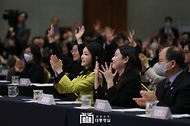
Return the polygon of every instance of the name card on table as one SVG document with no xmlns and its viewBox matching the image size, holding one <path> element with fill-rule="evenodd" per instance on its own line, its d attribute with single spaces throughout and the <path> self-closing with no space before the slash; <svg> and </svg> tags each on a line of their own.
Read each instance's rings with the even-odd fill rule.
<svg viewBox="0 0 190 126">
<path fill-rule="evenodd" d="M 55 105 L 56 104 L 54 99 L 53 95 L 47 94 L 42 94 L 39 99 L 38 102 L 39 104 L 50 105 Z"/>
<path fill-rule="evenodd" d="M 152 118 L 163 119 L 173 119 L 173 118 L 171 114 L 170 109 L 168 107 L 154 106 L 153 106 L 150 117 Z"/>
<path fill-rule="evenodd" d="M 25 86 L 29 86 L 31 83 L 29 78 L 20 78 L 20 84 L 18 85 Z"/>
<path fill-rule="evenodd" d="M 94 107 L 94 110 L 103 111 L 105 112 L 112 111 L 112 109 L 108 101 L 106 100 L 104 100 L 96 99 Z"/>
</svg>

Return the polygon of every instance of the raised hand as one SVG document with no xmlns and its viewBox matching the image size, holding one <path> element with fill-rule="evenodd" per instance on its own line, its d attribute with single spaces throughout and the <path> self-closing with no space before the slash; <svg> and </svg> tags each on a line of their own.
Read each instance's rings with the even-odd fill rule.
<svg viewBox="0 0 190 126">
<path fill-rule="evenodd" d="M 50 63 L 53 70 L 56 76 L 60 74 L 63 70 L 62 71 L 63 65 L 63 64 L 61 60 L 56 57 L 58 56 L 54 55 L 51 55 L 50 59 Z"/>
<path fill-rule="evenodd" d="M 114 32 L 115 30 L 108 27 L 105 28 L 106 44 L 110 45 L 113 40 L 116 36 L 115 34 L 114 36 Z"/>
<path fill-rule="evenodd" d="M 100 32 L 101 24 L 102 23 L 98 20 L 97 19 L 96 23 L 93 24 L 94 29 L 96 32 Z"/>
<path fill-rule="evenodd" d="M 131 46 L 136 47 L 137 44 L 136 43 L 134 39 L 135 31 L 133 30 L 130 32 L 129 30 L 129 35 L 128 38 L 130 47 Z"/>
<path fill-rule="evenodd" d="M 80 26 L 80 22 L 76 20 L 72 20 L 74 21 L 72 22 L 75 27 L 78 28 Z"/>
<path fill-rule="evenodd" d="M 75 30 L 75 36 L 78 43 L 78 44 L 82 44 L 82 42 L 81 38 L 85 31 L 85 30 L 84 26 L 82 26 L 80 27 L 79 25 L 78 30 L 79 31 Z"/>
<path fill-rule="evenodd" d="M 99 86 L 99 65 L 98 61 L 96 61 L 95 70 L 94 68 L 95 76 L 94 83 L 94 87 L 96 90 Z"/>
<path fill-rule="evenodd" d="M 142 66 L 146 68 L 148 65 L 149 67 L 149 62 L 147 57 L 142 53 L 140 53 L 139 56 L 139 58 L 141 61 Z"/>
<path fill-rule="evenodd" d="M 114 84 L 113 83 L 113 79 L 115 76 L 117 72 L 116 70 L 115 73 L 112 73 L 112 64 L 110 64 L 109 69 L 107 64 L 105 61 L 105 67 L 102 65 L 101 64 L 102 70 L 98 70 L 104 75 L 104 77 L 107 83 L 107 89 L 111 88 Z"/>
<path fill-rule="evenodd" d="M 51 24 L 50 29 L 49 31 L 48 29 L 48 36 L 47 34 L 49 42 L 50 43 L 54 42 L 54 36 L 53 38 L 54 34 L 54 28 L 53 24 Z"/>
<path fill-rule="evenodd" d="M 142 51 L 147 50 L 145 49 L 149 46 L 150 42 L 150 38 L 146 38 L 142 43 Z"/>
</svg>

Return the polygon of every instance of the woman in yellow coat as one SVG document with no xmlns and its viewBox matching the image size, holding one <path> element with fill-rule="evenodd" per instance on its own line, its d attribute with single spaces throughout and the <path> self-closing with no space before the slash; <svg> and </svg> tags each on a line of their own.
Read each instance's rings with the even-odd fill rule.
<svg viewBox="0 0 190 126">
<path fill-rule="evenodd" d="M 58 59 L 55 55 L 52 55 L 50 58 L 50 62 L 53 70 L 54 70 L 56 78 L 55 79 L 54 87 L 56 88 L 58 92 L 64 94 L 70 93 L 74 93 L 78 96 L 77 101 L 80 101 L 83 94 L 88 94 L 92 95 L 92 97 L 91 101 L 93 101 L 93 90 L 95 74 L 94 71 L 95 67 L 95 63 L 96 61 L 101 62 L 100 64 L 104 63 L 106 58 L 105 55 L 104 51 L 101 45 L 96 42 L 91 42 L 87 44 L 83 50 L 83 53 L 81 57 L 81 64 L 84 68 L 84 69 L 77 77 L 72 80 L 69 79 L 62 69 L 63 63 L 62 65 L 62 61 Z M 103 82 L 103 77 L 100 72 L 99 75 L 99 82 L 102 86 Z"/>
</svg>

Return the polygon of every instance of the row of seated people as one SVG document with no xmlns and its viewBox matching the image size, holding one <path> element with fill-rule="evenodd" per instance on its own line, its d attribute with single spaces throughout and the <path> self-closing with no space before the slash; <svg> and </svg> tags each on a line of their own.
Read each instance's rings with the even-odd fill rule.
<svg viewBox="0 0 190 126">
<path fill-rule="evenodd" d="M 170 108 L 172 113 L 190 113 L 190 105 L 189 101 L 190 97 L 190 79 L 188 75 L 187 75 L 189 68 L 186 68 L 186 74 L 183 69 L 185 65 L 189 63 L 188 59 L 189 57 L 189 45 L 185 43 L 184 50 L 184 55 L 182 50 L 176 47 L 170 46 L 160 49 L 159 54 L 159 61 L 155 64 L 154 69 L 157 75 L 162 76 L 162 78 L 157 81 L 158 85 L 156 90 L 156 94 L 153 92 L 141 91 L 141 79 L 143 75 L 142 72 L 143 71 L 145 76 L 146 74 L 151 68 L 143 64 L 143 58 L 146 59 L 146 57 L 142 54 L 138 54 L 142 51 L 138 44 L 134 40 L 132 34 L 129 38 L 129 45 L 118 44 L 119 46 L 115 49 L 114 54 L 111 59 L 111 63 L 107 60 L 108 56 L 106 54 L 105 50 L 102 45 L 95 41 L 85 43 L 81 38 L 85 30 L 83 26 L 78 29 L 75 33 L 76 38 L 78 42 L 72 47 L 72 51 L 73 59 L 69 59 L 58 51 L 57 50 L 55 45 L 55 41 L 53 35 L 53 27 L 52 25 L 50 31 L 49 29 L 48 38 L 50 43 L 50 47 L 52 50 L 52 54 L 50 58 L 50 63 L 53 70 L 55 74 L 55 78 L 54 87 L 61 93 L 73 93 L 77 96 L 77 100 L 81 100 L 81 96 L 84 94 L 90 94 L 95 97 L 93 97 L 92 102 L 97 98 L 101 99 L 105 99 L 109 101 L 111 105 L 117 106 L 128 107 L 144 107 L 147 100 L 148 101 L 153 101 L 158 105 L 167 106 Z M 21 61 L 16 61 L 15 67 L 16 75 L 23 76 L 24 70 L 28 68 L 27 64 L 31 65 L 33 63 L 37 63 L 35 52 L 32 52 L 32 48 L 26 48 L 24 56 L 27 63 L 25 64 Z M 65 61 L 67 63 L 66 68 L 70 65 L 71 71 L 76 74 L 70 77 L 71 73 L 69 71 L 69 77 L 64 70 Z M 169 80 L 170 81 L 170 85 L 165 86 L 165 82 Z M 43 70 L 37 65 L 38 69 L 42 71 Z M 156 79 L 150 78 L 154 81 Z M 141 70 L 142 65 L 142 71 Z"/>
</svg>

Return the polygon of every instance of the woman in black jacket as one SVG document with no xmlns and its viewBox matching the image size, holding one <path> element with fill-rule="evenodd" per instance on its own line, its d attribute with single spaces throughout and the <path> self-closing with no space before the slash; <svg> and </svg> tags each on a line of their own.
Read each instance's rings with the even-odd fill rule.
<svg viewBox="0 0 190 126">
<path fill-rule="evenodd" d="M 138 106 L 133 99 L 135 97 L 139 96 L 139 93 L 141 89 L 141 83 L 139 75 L 140 67 L 140 62 L 137 54 L 134 47 L 128 46 L 119 46 L 115 52 L 113 59 L 112 57 L 112 62 L 109 68 L 108 67 L 106 62 L 105 64 L 105 68 L 102 64 L 102 67 L 103 71 L 99 70 L 98 65 L 98 63 L 96 63 L 95 73 L 96 73 L 94 88 L 95 88 L 95 99 L 104 99 L 108 100 L 111 105 L 115 106 L 130 107 L 128 108 L 134 107 L 138 107 Z M 98 71 L 100 71 L 104 76 L 107 84 L 102 87 L 99 86 L 98 79 Z M 114 75 L 112 72 L 112 67 L 115 71 Z"/>
<path fill-rule="evenodd" d="M 41 65 L 41 55 L 40 48 L 36 45 L 30 45 L 28 46 L 27 46 L 24 52 L 24 60 L 26 61 L 25 63 L 21 60 L 16 61 L 15 66 L 15 76 L 19 76 L 21 78 L 29 78 L 32 83 L 44 83 L 45 81 L 44 74 L 44 70 L 42 66 Z"/>
</svg>

